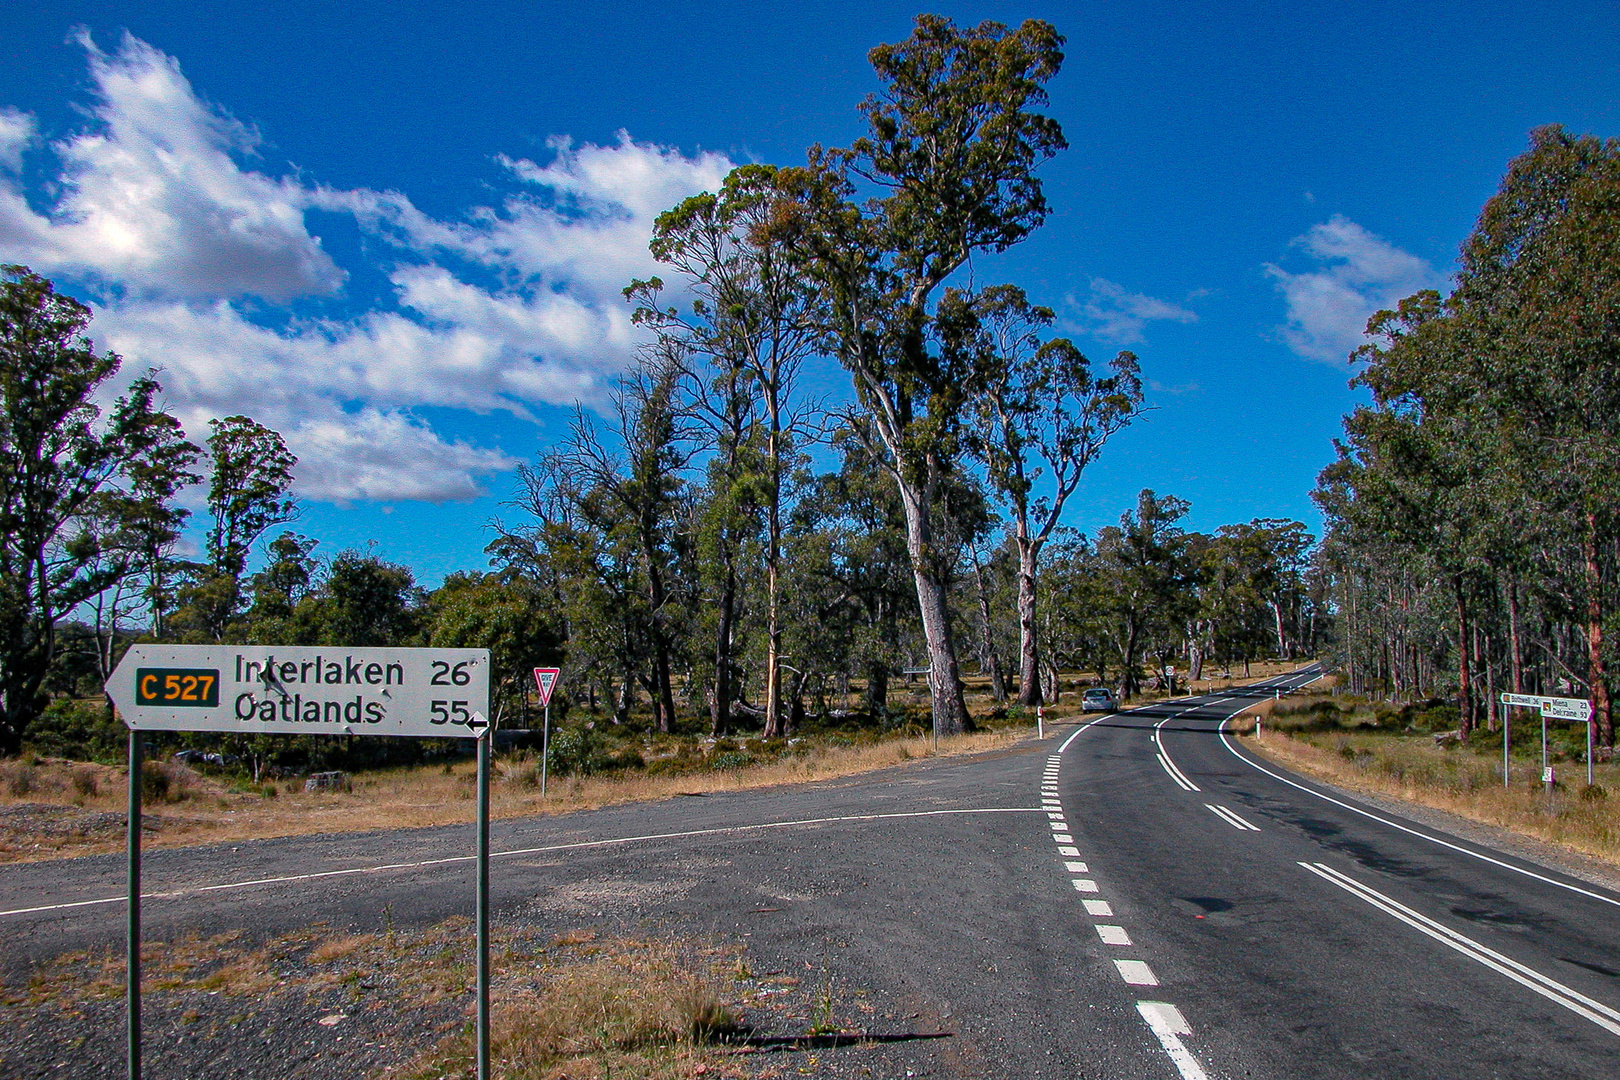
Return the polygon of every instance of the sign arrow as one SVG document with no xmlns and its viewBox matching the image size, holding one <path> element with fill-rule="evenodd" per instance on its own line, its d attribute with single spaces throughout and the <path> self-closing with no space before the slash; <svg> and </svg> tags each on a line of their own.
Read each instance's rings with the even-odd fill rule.
<svg viewBox="0 0 1620 1080">
<path fill-rule="evenodd" d="M 485 728 L 489 726 L 489 720 L 482 712 L 473 712 L 466 725 L 469 730 L 475 732 L 482 732 Z"/>
</svg>

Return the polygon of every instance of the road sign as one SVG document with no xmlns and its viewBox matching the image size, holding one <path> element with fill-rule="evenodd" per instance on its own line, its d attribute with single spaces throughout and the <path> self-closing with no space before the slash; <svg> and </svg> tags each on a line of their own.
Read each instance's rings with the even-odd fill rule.
<svg viewBox="0 0 1620 1080">
<path fill-rule="evenodd" d="M 139 644 L 131 647 L 105 686 L 130 730 L 214 731 L 248 733 L 383 735 L 431 737 L 478 737 L 487 727 L 490 658 L 488 649 L 442 649 L 168 645 Z"/>
<path fill-rule="evenodd" d="M 533 669 L 542 706 L 547 706 L 554 687 L 560 674 L 560 669 L 554 668 L 537 668 Z"/>
<path fill-rule="evenodd" d="M 1500 702 L 1507 705 L 1529 707 L 1539 707 L 1543 700 L 1540 696 L 1509 693 L 1505 691 L 1499 695 Z"/>
<path fill-rule="evenodd" d="M 1541 714 L 1550 719 L 1557 719 L 1581 722 L 1590 720 L 1592 710 L 1590 702 L 1583 699 L 1544 699 L 1540 705 Z"/>
</svg>

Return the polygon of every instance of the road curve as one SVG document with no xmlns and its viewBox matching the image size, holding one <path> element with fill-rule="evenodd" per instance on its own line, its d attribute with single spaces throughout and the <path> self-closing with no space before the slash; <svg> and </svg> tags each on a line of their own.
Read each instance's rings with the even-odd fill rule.
<svg viewBox="0 0 1620 1080">
<path fill-rule="evenodd" d="M 1360 804 L 1252 757 L 1221 731 L 1224 719 L 1259 697 L 1314 679 L 1309 670 L 1248 688 L 1121 712 L 998 752 L 818 783 L 495 823 L 492 882 L 497 918 L 547 927 L 694 933 L 747 940 L 754 968 L 794 969 L 862 993 L 864 1029 L 881 1035 L 946 1031 L 950 1038 L 841 1050 L 820 1059 L 829 1076 L 856 1060 L 880 1075 L 1050 1077 L 1596 1077 L 1613 1075 L 1620 1033 L 1620 896 Z M 319 921 L 359 929 L 433 922 L 471 909 L 471 829 L 454 827 L 284 839 L 147 854 L 147 935 L 155 939 L 241 928 L 268 935 Z M 110 856 L 0 867 L 0 927 L 8 982 L 45 957 L 120 940 L 122 859 Z M 76 1076 L 117 1075 L 116 1062 L 85 1061 Z"/>
</svg>

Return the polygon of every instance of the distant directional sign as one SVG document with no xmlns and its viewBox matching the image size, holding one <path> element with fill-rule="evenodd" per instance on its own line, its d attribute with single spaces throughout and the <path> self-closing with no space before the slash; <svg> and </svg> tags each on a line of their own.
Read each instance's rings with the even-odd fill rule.
<svg viewBox="0 0 1620 1080">
<path fill-rule="evenodd" d="M 1499 694 L 1500 701 L 1505 705 L 1538 708 L 1542 716 L 1547 718 L 1583 722 L 1590 720 L 1592 709 L 1590 701 L 1586 699 L 1567 698 L 1536 695 L 1504 693 Z"/>
<path fill-rule="evenodd" d="M 560 669 L 554 668 L 537 668 L 533 669 L 540 699 L 542 706 L 547 706 L 553 690 L 560 675 Z"/>
<path fill-rule="evenodd" d="M 487 649 L 393 649 L 377 648 L 159 645 L 132 645 L 105 687 L 131 730 L 213 731 L 251 733 L 382 735 L 430 737 L 477 737 L 488 726 L 490 657 Z"/>
<path fill-rule="evenodd" d="M 1589 720 L 1592 712 L 1591 703 L 1584 699 L 1547 698 L 1542 700 L 1540 707 L 1541 714 L 1548 718 L 1584 722 Z"/>
</svg>

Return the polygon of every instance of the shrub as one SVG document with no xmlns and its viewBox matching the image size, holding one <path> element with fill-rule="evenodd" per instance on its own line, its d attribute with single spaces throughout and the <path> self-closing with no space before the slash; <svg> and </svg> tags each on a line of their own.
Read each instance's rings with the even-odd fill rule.
<svg viewBox="0 0 1620 1080">
<path fill-rule="evenodd" d="M 36 754 L 80 760 L 93 760 L 109 763 L 120 762 L 125 758 L 128 730 L 113 717 L 109 708 L 102 701 L 61 699 L 51 703 L 40 717 L 31 724 L 25 736 L 29 745 Z"/>
<path fill-rule="evenodd" d="M 33 791 L 35 784 L 35 770 L 32 764 L 20 760 L 6 765 L 4 769 L 5 787 L 8 794 L 17 797 L 28 795 Z"/>
<path fill-rule="evenodd" d="M 98 787 L 97 774 L 93 768 L 81 766 L 74 769 L 71 774 L 71 781 L 74 791 L 81 796 L 92 796 L 98 793 Z"/>
</svg>

